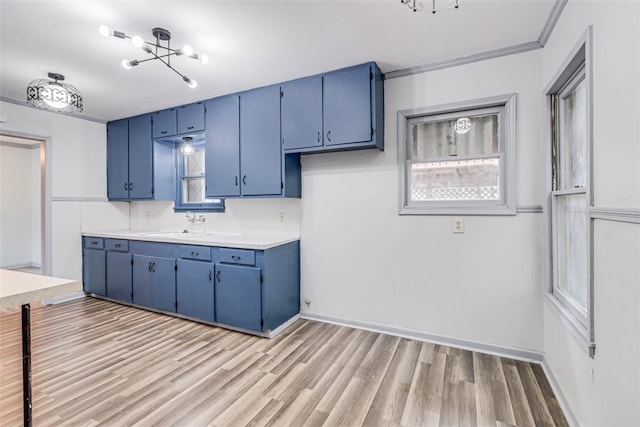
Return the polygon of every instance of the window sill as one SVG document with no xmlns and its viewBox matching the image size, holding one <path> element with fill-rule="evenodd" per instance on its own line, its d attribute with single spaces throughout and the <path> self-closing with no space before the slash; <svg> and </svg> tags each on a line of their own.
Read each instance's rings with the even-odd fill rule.
<svg viewBox="0 0 640 427">
<path fill-rule="evenodd" d="M 174 207 L 174 212 L 202 212 L 219 213 L 223 213 L 225 212 L 225 208 L 224 206 L 218 207 L 197 207 L 193 206 L 195 207 Z"/>
<path fill-rule="evenodd" d="M 592 358 L 594 358 L 596 344 L 589 337 L 589 332 L 559 301 L 552 293 L 545 293 L 545 302 L 552 310 L 556 314 L 563 325 L 569 332 L 583 350 Z"/>
<path fill-rule="evenodd" d="M 417 206 L 405 206 L 400 208 L 398 212 L 399 215 L 453 215 L 492 216 L 511 216 L 517 214 L 517 209 L 505 206 L 451 206 L 434 206 L 427 207 Z"/>
</svg>

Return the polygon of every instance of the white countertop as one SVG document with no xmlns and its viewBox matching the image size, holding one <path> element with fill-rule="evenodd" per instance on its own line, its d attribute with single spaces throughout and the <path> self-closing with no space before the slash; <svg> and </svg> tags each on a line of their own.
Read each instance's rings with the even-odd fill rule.
<svg viewBox="0 0 640 427">
<path fill-rule="evenodd" d="M 62 295 L 70 294 L 78 291 L 82 291 L 82 283 L 73 280 L 33 274 L 8 270 L 0 269 L 0 309 L 18 306 L 40 300 L 47 299 Z"/>
<path fill-rule="evenodd" d="M 198 232 L 188 232 L 164 230 L 140 230 L 125 229 L 121 230 L 83 231 L 83 236 L 146 241 L 186 244 L 263 250 L 300 240 L 299 234 L 291 232 L 252 230 L 234 230 Z"/>
</svg>

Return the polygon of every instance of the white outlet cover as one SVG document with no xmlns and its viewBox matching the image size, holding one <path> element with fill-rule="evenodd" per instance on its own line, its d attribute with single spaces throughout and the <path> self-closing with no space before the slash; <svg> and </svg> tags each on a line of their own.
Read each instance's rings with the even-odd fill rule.
<svg viewBox="0 0 640 427">
<path fill-rule="evenodd" d="M 464 219 L 462 218 L 454 218 L 453 223 L 453 233 L 460 234 L 464 233 Z"/>
</svg>

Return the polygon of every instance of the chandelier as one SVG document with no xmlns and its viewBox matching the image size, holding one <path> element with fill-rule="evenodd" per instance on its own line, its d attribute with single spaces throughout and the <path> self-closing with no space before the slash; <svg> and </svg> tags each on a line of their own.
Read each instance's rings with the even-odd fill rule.
<svg viewBox="0 0 640 427">
<path fill-rule="evenodd" d="M 185 56 L 197 60 L 203 64 L 207 64 L 209 60 L 208 56 L 204 54 L 195 53 L 192 47 L 187 44 L 178 49 L 173 49 L 170 44 L 171 34 L 168 30 L 159 27 L 153 28 L 152 34 L 155 38 L 155 42 L 146 42 L 138 35 L 129 36 L 120 31 L 114 30 L 105 25 L 99 26 L 99 33 L 106 38 L 110 36 L 123 39 L 130 39 L 132 44 L 152 56 L 148 58 L 139 60 L 123 60 L 122 64 L 125 69 L 130 69 L 138 65 L 143 62 L 154 60 L 159 60 L 176 73 L 192 88 L 197 87 L 197 82 L 176 70 L 171 64 L 171 56 Z"/>
<path fill-rule="evenodd" d="M 83 112 L 83 99 L 81 93 L 73 86 L 62 82 L 65 78 L 63 75 L 55 73 L 48 73 L 48 77 L 54 80 L 41 79 L 33 80 L 27 88 L 27 102 L 38 108 L 55 110 L 61 112 Z"/>
<path fill-rule="evenodd" d="M 433 15 L 437 12 L 442 11 L 448 9 L 458 9 L 460 5 L 466 0 L 426 0 L 427 7 L 422 2 L 415 0 L 400 0 L 402 4 L 406 5 L 408 8 L 414 12 L 431 12 Z"/>
</svg>

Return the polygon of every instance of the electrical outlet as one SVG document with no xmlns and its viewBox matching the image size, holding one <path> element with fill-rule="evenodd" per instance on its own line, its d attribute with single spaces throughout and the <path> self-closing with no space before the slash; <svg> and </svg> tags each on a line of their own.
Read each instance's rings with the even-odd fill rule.
<svg viewBox="0 0 640 427">
<path fill-rule="evenodd" d="M 151 215 L 150 211 L 146 211 L 145 214 L 145 218 L 147 221 L 150 220 Z"/>
<path fill-rule="evenodd" d="M 280 221 L 281 223 L 285 223 L 286 221 L 286 213 L 280 213 Z"/>
<path fill-rule="evenodd" d="M 462 218 L 454 218 L 453 223 L 453 233 L 461 234 L 464 233 L 464 219 Z"/>
</svg>

